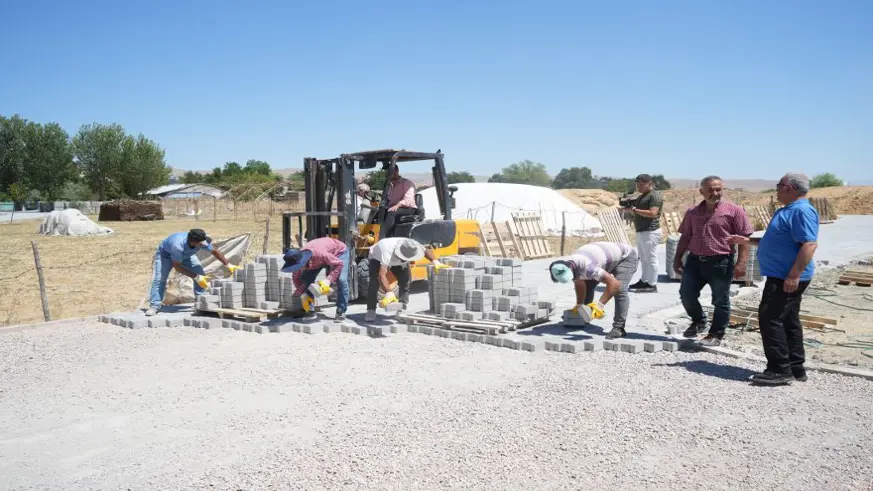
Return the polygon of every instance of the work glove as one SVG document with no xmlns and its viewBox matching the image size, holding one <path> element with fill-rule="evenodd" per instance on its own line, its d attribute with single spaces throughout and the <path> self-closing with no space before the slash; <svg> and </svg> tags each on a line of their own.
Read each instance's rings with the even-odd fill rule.
<svg viewBox="0 0 873 491">
<path fill-rule="evenodd" d="M 325 280 L 322 280 L 318 282 L 318 288 L 321 294 L 324 295 L 328 294 L 330 291 L 330 283 Z"/>
<path fill-rule="evenodd" d="M 439 271 L 441 269 L 449 267 L 448 265 L 444 264 L 437 260 L 436 260 L 432 262 L 435 271 Z"/>
<path fill-rule="evenodd" d="M 385 309 L 388 305 L 399 301 L 395 294 L 393 293 L 387 293 L 380 302 L 380 306 Z"/>
<path fill-rule="evenodd" d="M 194 280 L 201 288 L 205 289 L 209 287 L 209 282 L 207 277 L 202 275 L 197 275 L 194 279 Z"/>
<path fill-rule="evenodd" d="M 598 302 L 592 302 L 586 306 L 591 309 L 591 315 L 593 319 L 600 319 L 604 317 L 605 313 L 605 307 L 602 303 Z"/>
<path fill-rule="evenodd" d="M 300 296 L 302 308 L 307 313 L 311 311 L 313 307 L 314 300 L 309 294 L 304 294 Z"/>
<path fill-rule="evenodd" d="M 231 264 L 227 264 L 226 267 L 230 274 L 234 274 L 236 270 L 240 269 L 240 266 L 233 265 Z"/>
</svg>

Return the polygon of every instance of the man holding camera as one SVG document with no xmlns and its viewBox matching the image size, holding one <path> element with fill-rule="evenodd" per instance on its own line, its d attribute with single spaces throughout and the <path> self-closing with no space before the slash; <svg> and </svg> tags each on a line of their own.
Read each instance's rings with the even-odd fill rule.
<svg viewBox="0 0 873 491">
<path fill-rule="evenodd" d="M 629 290 L 638 293 L 657 293 L 658 265 L 657 247 L 663 236 L 660 224 L 660 214 L 663 203 L 663 199 L 660 193 L 654 189 L 654 184 L 652 176 L 645 174 L 641 174 L 635 178 L 636 190 L 641 194 L 628 208 L 633 214 L 636 236 L 636 244 L 642 273 L 639 281 L 629 286 Z"/>
</svg>

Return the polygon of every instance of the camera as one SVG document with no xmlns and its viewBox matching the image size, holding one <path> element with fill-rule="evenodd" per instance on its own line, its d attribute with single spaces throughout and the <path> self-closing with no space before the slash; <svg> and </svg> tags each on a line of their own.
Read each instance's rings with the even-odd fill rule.
<svg viewBox="0 0 873 491">
<path fill-rule="evenodd" d="M 619 198 L 619 206 L 622 208 L 634 208 L 638 201 L 639 197 L 634 197 L 632 193 L 627 193 Z"/>
</svg>

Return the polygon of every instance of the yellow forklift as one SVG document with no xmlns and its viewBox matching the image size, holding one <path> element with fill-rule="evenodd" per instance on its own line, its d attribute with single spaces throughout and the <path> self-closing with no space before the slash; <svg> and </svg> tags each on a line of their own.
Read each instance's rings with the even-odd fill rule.
<svg viewBox="0 0 873 491">
<path fill-rule="evenodd" d="M 453 193 L 458 189 L 448 184 L 444 163 L 444 154 L 439 151 L 431 153 L 387 149 L 346 154 L 330 159 L 304 158 L 305 195 L 305 212 L 287 212 L 283 214 L 283 253 L 291 247 L 291 227 L 295 218 L 302 233 L 298 238 L 298 248 L 312 239 L 329 236 L 345 242 L 352 254 L 349 274 L 350 300 L 367 297 L 369 282 L 369 250 L 378 240 L 380 227 L 386 215 L 390 177 L 399 163 L 430 162 L 434 186 L 442 219 L 427 220 L 421 193 L 414 194 L 417 209 L 414 214 L 398 217 L 392 237 L 409 237 L 432 249 L 436 257 L 481 253 L 481 239 L 478 221 L 469 219 L 453 220 L 451 211 L 454 205 Z M 374 210 L 365 220 L 358 220 L 355 169 L 363 171 L 378 169 L 386 170 L 386 181 L 379 200 L 368 203 Z M 412 282 L 426 280 L 428 260 L 423 259 L 411 265 Z"/>
</svg>

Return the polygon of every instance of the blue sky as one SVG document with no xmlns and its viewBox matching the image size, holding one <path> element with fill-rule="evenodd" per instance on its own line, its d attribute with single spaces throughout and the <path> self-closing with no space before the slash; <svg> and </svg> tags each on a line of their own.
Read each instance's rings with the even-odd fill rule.
<svg viewBox="0 0 873 491">
<path fill-rule="evenodd" d="M 565 167 L 587 165 L 598 175 L 629 176 L 644 172 L 694 178 L 713 173 L 735 178 L 775 178 L 785 171 L 834 172 L 848 180 L 873 179 L 873 2 L 864 0 L 806 1 L 633 1 L 629 2 L 481 1 L 183 1 L 116 2 L 38 0 L 5 3 L 0 19 L 1 44 L 0 115 L 18 114 L 39 122 L 57 121 L 73 134 L 84 122 L 120 123 L 131 133 L 143 133 L 165 148 L 170 166 L 207 170 L 230 160 L 263 159 L 275 168 L 300 167 L 304 156 L 326 157 L 357 150 L 392 147 L 445 152 L 449 168 L 485 175 L 524 158 L 544 163 L 553 174 Z"/>
</svg>

